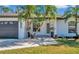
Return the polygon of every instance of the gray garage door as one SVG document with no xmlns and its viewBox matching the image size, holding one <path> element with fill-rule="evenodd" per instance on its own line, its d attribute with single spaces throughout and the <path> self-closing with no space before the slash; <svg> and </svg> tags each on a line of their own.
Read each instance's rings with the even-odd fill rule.
<svg viewBox="0 0 79 59">
<path fill-rule="evenodd" d="M 0 38 L 18 38 L 18 21 L 0 21 Z"/>
</svg>

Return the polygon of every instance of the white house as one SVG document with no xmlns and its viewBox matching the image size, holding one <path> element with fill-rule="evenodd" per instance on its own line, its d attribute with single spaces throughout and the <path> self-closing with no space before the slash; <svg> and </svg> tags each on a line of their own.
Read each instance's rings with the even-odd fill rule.
<svg viewBox="0 0 79 59">
<path fill-rule="evenodd" d="M 49 18 L 46 18 L 46 22 L 45 20 L 37 33 L 35 30 L 34 26 L 35 28 L 35 25 L 33 24 L 31 24 L 31 27 L 29 31 L 32 32 L 30 33 L 36 32 L 36 35 L 36 36 L 41 37 L 52 37 L 50 36 L 54 37 L 52 36 L 57 35 L 59 37 L 75 37 L 76 36 L 75 31 L 75 18 L 73 17 L 68 18 L 69 19 L 68 20 L 66 23 L 65 21 L 67 18 L 60 17 L 57 17 L 57 20 L 53 21 L 55 20 L 50 21 L 50 23 L 47 19 Z M 8 14 L 6 13 L 4 14 L 0 14 L 0 38 L 14 38 L 23 39 L 28 38 L 28 33 L 27 29 L 28 25 L 27 26 L 27 21 L 22 21 L 24 20 L 20 21 L 19 22 L 18 15 L 19 14 L 11 13 L 13 14 L 9 13 Z M 79 16 L 78 18 L 77 27 L 77 32 L 79 36 Z"/>
</svg>

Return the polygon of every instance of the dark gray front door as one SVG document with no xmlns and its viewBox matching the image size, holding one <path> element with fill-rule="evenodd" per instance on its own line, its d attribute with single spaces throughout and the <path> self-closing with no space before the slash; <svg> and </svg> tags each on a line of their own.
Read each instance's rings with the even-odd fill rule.
<svg viewBox="0 0 79 59">
<path fill-rule="evenodd" d="M 0 38 L 18 38 L 18 21 L 0 21 Z"/>
</svg>

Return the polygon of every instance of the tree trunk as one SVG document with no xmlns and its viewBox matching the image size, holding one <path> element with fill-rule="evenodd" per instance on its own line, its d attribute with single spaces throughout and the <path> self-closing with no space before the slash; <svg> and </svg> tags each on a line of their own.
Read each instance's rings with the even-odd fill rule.
<svg viewBox="0 0 79 59">
<path fill-rule="evenodd" d="M 75 31 L 76 37 L 75 39 L 76 41 L 78 36 L 77 31 L 77 12 L 76 10 L 75 17 Z M 76 7 L 77 9 L 77 6 Z"/>
<path fill-rule="evenodd" d="M 76 15 L 75 22 L 75 32 L 76 36 L 75 40 L 76 40 L 78 36 L 77 31 L 77 17 Z"/>
<path fill-rule="evenodd" d="M 54 35 L 56 39 L 57 37 L 57 29 L 56 24 L 57 26 L 56 22 L 57 20 L 55 15 L 55 21 L 54 19 L 55 23 L 54 33 L 55 31 Z"/>
<path fill-rule="evenodd" d="M 31 26 L 29 21 L 27 19 L 27 27 L 28 35 L 29 39 L 31 35 L 30 29 L 31 30 L 30 28 Z"/>
</svg>

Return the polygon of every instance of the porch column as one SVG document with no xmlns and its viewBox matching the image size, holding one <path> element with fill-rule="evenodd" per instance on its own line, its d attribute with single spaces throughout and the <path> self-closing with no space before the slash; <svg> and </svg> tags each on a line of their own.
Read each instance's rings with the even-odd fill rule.
<svg viewBox="0 0 79 59">
<path fill-rule="evenodd" d="M 25 21 L 21 20 L 20 22 L 19 20 L 18 26 L 19 24 L 18 29 L 18 38 L 21 39 L 25 39 L 25 32 L 26 34 L 25 29 Z"/>
<path fill-rule="evenodd" d="M 57 35 L 57 20 L 55 20 L 54 25 L 54 35 Z"/>
<path fill-rule="evenodd" d="M 79 36 L 79 21 L 77 24 L 77 33 Z"/>
</svg>

